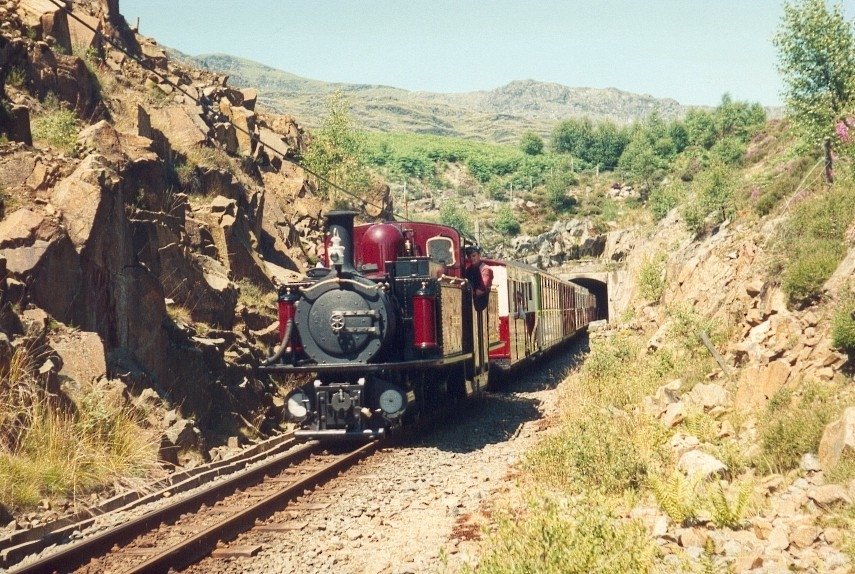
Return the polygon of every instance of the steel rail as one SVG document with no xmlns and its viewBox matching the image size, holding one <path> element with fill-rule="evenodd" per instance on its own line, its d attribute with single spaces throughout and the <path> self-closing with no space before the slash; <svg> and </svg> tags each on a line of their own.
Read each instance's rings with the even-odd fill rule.
<svg viewBox="0 0 855 574">
<path fill-rule="evenodd" d="M 145 574 L 164 573 L 172 569 L 183 568 L 197 561 L 210 553 L 219 541 L 233 539 L 239 532 L 251 528 L 257 519 L 272 513 L 284 503 L 303 494 L 305 490 L 313 488 L 318 484 L 334 476 L 341 470 L 375 451 L 379 441 L 372 441 L 330 463 L 318 471 L 287 486 L 263 499 L 254 505 L 223 520 L 219 523 L 166 550 L 127 572 L 126 574 Z"/>
<path fill-rule="evenodd" d="M 284 466 L 303 461 L 321 446 L 316 443 L 308 443 L 292 451 L 283 453 L 271 458 L 263 464 L 244 472 L 239 473 L 161 509 L 157 509 L 103 533 L 70 545 L 62 550 L 22 567 L 10 569 L 8 574 L 50 574 L 54 572 L 66 572 L 78 567 L 94 556 L 102 555 L 108 552 L 114 545 L 124 543 L 164 522 L 169 522 L 182 514 L 195 511 L 203 504 L 212 504 L 224 496 L 239 489 L 260 482 L 268 473 L 277 472 Z"/>
<path fill-rule="evenodd" d="M 50 545 L 66 543 L 73 532 L 84 530 L 106 515 L 130 510 L 166 496 L 174 495 L 202 485 L 206 482 L 222 475 L 238 472 L 244 468 L 293 446 L 297 443 L 293 431 L 249 447 L 230 457 L 191 469 L 179 471 L 150 485 L 143 491 L 133 491 L 115 496 L 101 505 L 78 512 L 74 515 L 31 529 L 16 531 L 0 541 L 0 569 L 9 569 L 28 556 L 39 553 Z"/>
</svg>

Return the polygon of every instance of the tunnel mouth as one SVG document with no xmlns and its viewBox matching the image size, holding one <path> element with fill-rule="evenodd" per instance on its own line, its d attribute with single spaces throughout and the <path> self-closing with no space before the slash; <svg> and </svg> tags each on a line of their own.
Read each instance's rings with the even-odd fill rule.
<svg viewBox="0 0 855 574">
<path fill-rule="evenodd" d="M 608 287 L 608 283 L 595 279 L 580 277 L 576 278 L 572 278 L 571 282 L 583 287 L 593 294 L 596 300 L 597 314 L 597 320 L 609 320 Z"/>
</svg>

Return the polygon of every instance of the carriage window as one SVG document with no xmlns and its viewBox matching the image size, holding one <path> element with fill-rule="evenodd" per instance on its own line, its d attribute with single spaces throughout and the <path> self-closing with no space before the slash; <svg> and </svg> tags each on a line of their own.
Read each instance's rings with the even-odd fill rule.
<svg viewBox="0 0 855 574">
<path fill-rule="evenodd" d="M 450 266 L 455 264 L 455 259 L 453 246 L 453 242 L 450 238 L 438 236 L 426 240 L 426 246 L 429 258 L 433 262 L 442 264 L 446 266 Z"/>
</svg>

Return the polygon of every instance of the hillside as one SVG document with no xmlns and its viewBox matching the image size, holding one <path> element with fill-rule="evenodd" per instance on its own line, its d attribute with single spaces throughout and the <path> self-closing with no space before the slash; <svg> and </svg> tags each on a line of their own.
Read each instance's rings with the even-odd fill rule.
<svg viewBox="0 0 855 574">
<path fill-rule="evenodd" d="M 248 60 L 223 54 L 191 56 L 175 54 L 180 60 L 214 71 L 228 73 L 233 85 L 258 87 L 260 102 L 278 113 L 289 113 L 301 118 L 308 126 L 316 126 L 324 115 L 326 96 L 335 90 L 341 90 L 350 100 L 353 117 L 359 125 L 371 130 L 394 132 L 403 131 L 505 142 L 518 140 L 520 133 L 531 129 L 546 137 L 558 121 L 572 117 L 587 117 L 624 123 L 640 120 L 657 110 L 664 118 L 672 119 L 685 113 L 686 108 L 674 100 L 634 94 L 616 89 L 576 88 L 531 80 L 515 81 L 493 90 L 453 94 L 416 92 L 385 86 L 333 83 L 307 79 Z"/>
</svg>

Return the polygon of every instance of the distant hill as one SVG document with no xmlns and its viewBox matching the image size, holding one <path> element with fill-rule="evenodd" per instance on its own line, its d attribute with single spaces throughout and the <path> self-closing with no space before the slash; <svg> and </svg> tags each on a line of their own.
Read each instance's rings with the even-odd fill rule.
<svg viewBox="0 0 855 574">
<path fill-rule="evenodd" d="M 411 91 L 387 86 L 359 84 L 331 83 L 305 78 L 249 60 L 223 54 L 202 55 L 193 57 L 173 51 L 170 56 L 195 66 L 229 74 L 229 85 L 257 87 L 260 102 L 279 113 L 292 115 L 308 126 L 317 126 L 326 113 L 326 96 L 339 88 L 350 100 L 353 120 L 369 130 L 424 133 L 503 142 L 517 140 L 522 132 L 531 129 L 547 137 L 557 122 L 568 118 L 587 116 L 594 120 L 608 119 L 620 123 L 628 123 L 643 118 L 657 110 L 665 119 L 682 116 L 688 108 L 674 100 L 630 93 L 615 89 L 575 88 L 532 80 L 520 80 L 492 90 L 449 94 Z"/>
</svg>

